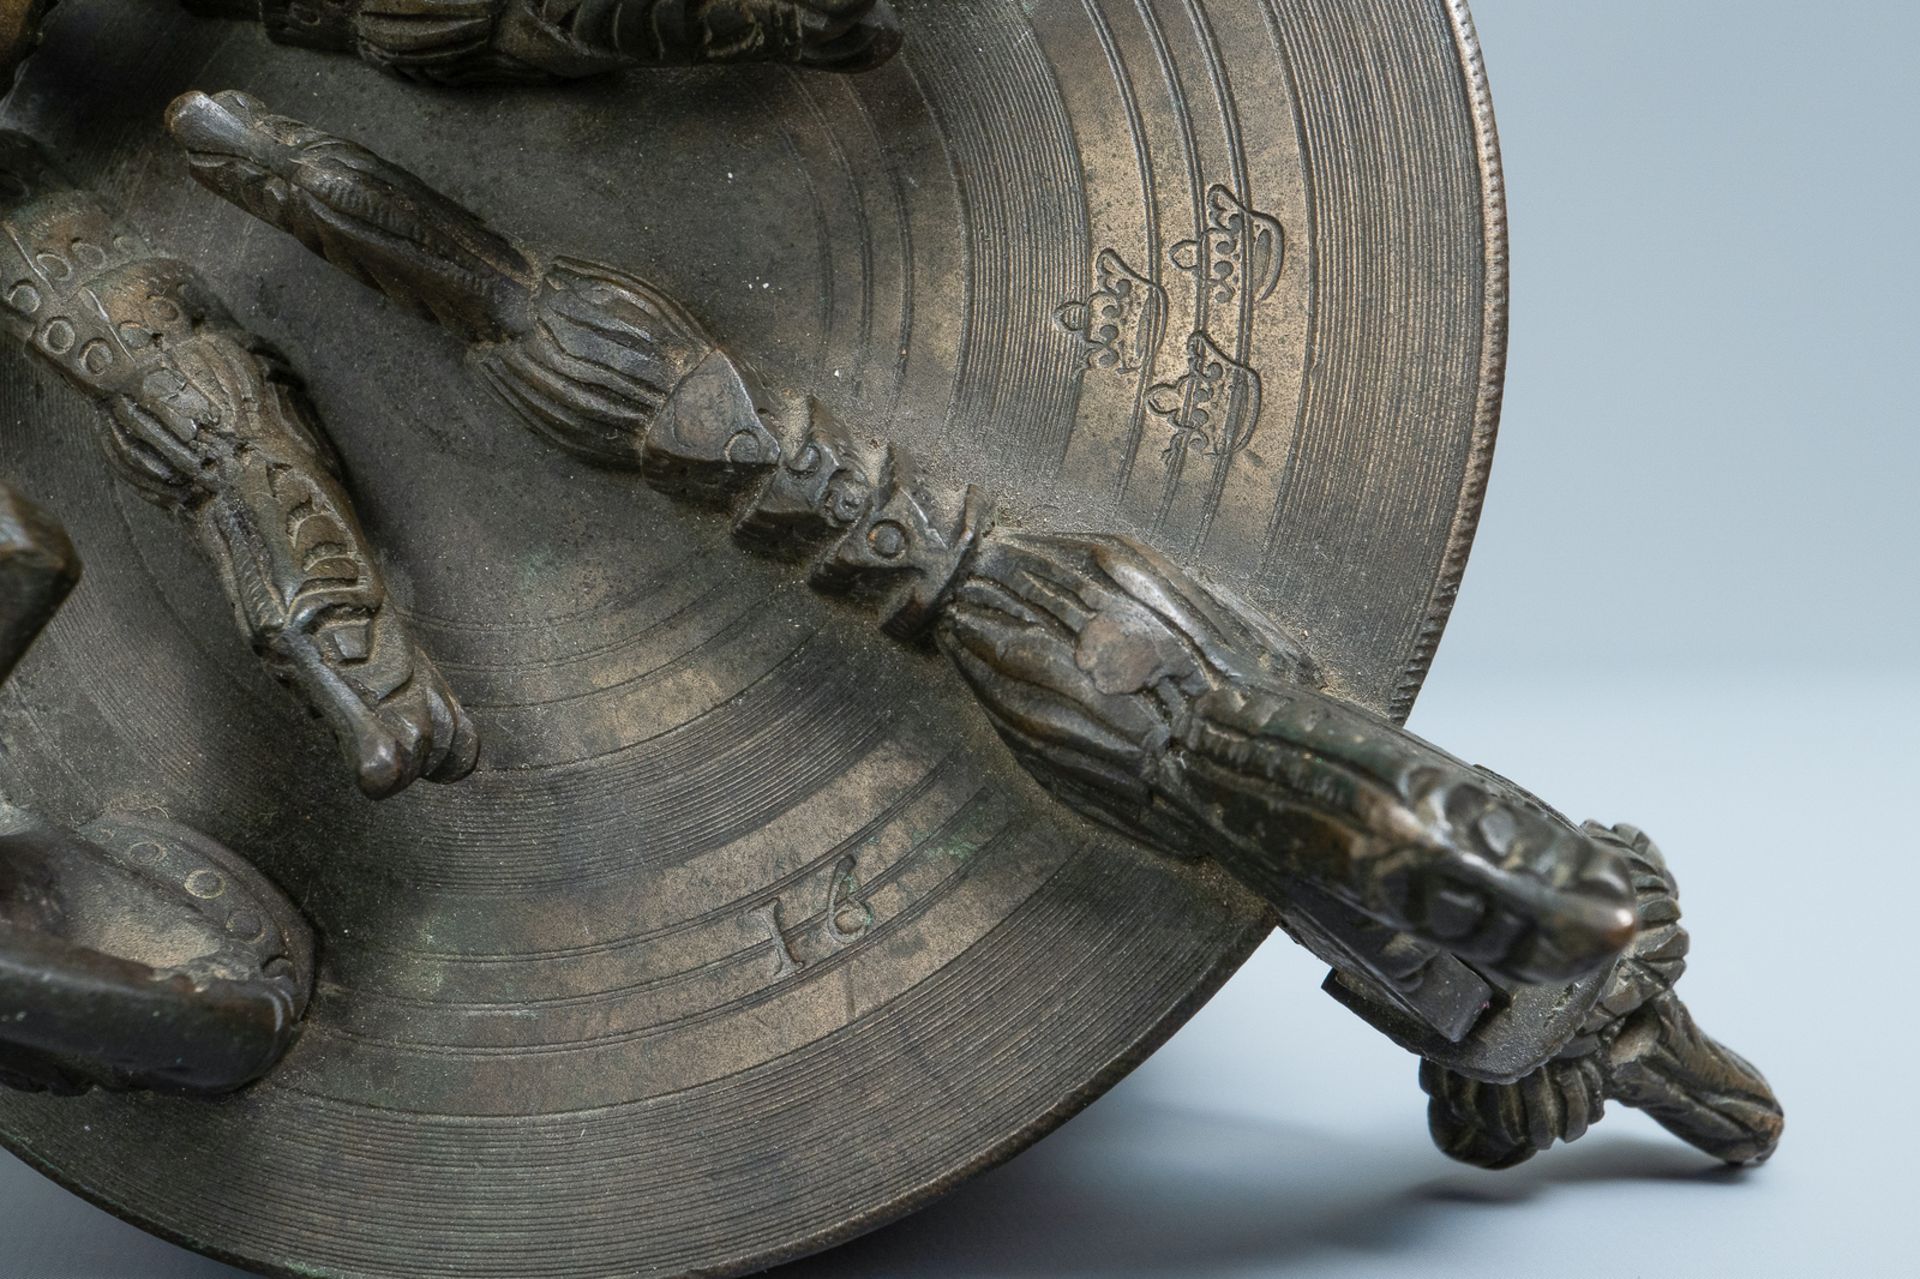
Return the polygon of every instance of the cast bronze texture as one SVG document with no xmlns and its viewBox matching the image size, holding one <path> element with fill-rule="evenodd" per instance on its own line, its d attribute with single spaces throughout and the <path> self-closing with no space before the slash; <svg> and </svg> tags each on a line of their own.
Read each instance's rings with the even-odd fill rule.
<svg viewBox="0 0 1920 1279">
<path fill-rule="evenodd" d="M 99 423 L 114 468 L 148 500 L 183 517 L 215 566 L 253 651 L 330 727 L 363 792 L 384 799 L 419 778 L 452 782 L 472 771 L 478 746 L 475 731 L 441 676 L 390 604 L 381 572 L 337 475 L 337 464 L 300 387 L 276 351 L 238 326 L 185 262 L 155 253 L 92 196 L 71 186 L 24 135 L 0 130 L 0 279 L 0 326 L 106 409 Z"/>
<path fill-rule="evenodd" d="M 1521 790 L 1399 733 L 1462 572 L 1490 449 L 1501 359 L 1504 245 L 1491 119 L 1464 9 L 1438 0 L 1281 0 L 1259 5 L 898 3 L 903 52 L 855 79 L 759 66 L 447 96 L 295 47 L 263 7 L 268 32 L 65 0 L 5 119 L 47 141 L 84 186 L 110 191 L 308 372 L 401 609 L 487 736 L 474 777 L 369 806 L 284 725 L 253 671 L 189 624 L 220 604 L 59 426 L 78 410 L 42 374 L 0 359 L 0 383 L 36 420 L 0 423 L 0 464 L 47 496 L 82 536 L 95 572 L 0 705 L 5 793 L 78 822 L 81 769 L 241 848 L 307 910 L 323 942 L 316 1002 L 283 1064 L 250 1090 L 213 1104 L 158 1095 L 0 1098 L 0 1136 L 57 1176 L 131 1219 L 255 1269 L 381 1275 L 737 1272 L 861 1231 L 1027 1143 L 1094 1096 L 1190 1013 L 1276 920 L 1335 967 L 1328 990 L 1427 1061 L 1435 1138 L 1460 1158 L 1500 1166 L 1584 1131 L 1608 1096 L 1640 1106 L 1721 1159 L 1764 1158 L 1779 1112 L 1752 1069 L 1699 1034 L 1672 993 L 1684 941 L 1664 864 L 1636 833 L 1573 826 Z M 525 59 L 524 16 L 597 14 L 599 8 L 470 4 L 458 58 L 401 66 L 371 19 L 453 7 L 336 4 L 327 40 L 416 80 L 576 73 Z M 383 304 L 188 186 L 158 118 L 182 90 L 233 84 L 313 118 L 310 128 L 235 94 L 183 98 L 172 119 L 197 177 L 385 292 Z M 128 1175 L 165 1154 L 172 1178 Z"/>
<path fill-rule="evenodd" d="M 1499 1136 L 1499 1162 L 1515 1162 L 1514 1131 L 1578 1137 L 1606 1096 L 1645 1101 L 1676 1131 L 1734 1162 L 1766 1158 L 1779 1136 L 1779 1109 L 1753 1069 L 1699 1034 L 1672 992 L 1686 935 L 1638 935 L 1643 921 L 1677 927 L 1676 892 L 1656 850 L 1638 834 L 1576 828 L 1528 793 L 1331 696 L 1303 644 L 1203 587 L 1137 540 L 1110 535 L 1017 533 L 973 485 L 940 491 L 899 445 L 854 436 L 810 403 L 783 404 L 657 289 L 618 267 L 544 253 L 496 234 L 481 219 L 360 145 L 275 114 L 245 94 L 188 93 L 169 108 L 169 126 L 199 181 L 468 343 L 468 365 L 521 420 L 560 447 L 603 465 L 634 470 L 671 497 L 726 509 L 736 538 L 755 550 L 801 561 L 814 588 L 866 595 L 898 639 L 933 631 L 1021 762 L 1051 792 L 1095 821 L 1170 856 L 1212 857 L 1270 903 L 1304 940 L 1330 939 L 1343 997 L 1424 1022 L 1433 1070 L 1506 1085 L 1551 1067 L 1558 1107 L 1515 1091 L 1551 1114 L 1460 1141 L 1435 1120 L 1448 1151 L 1475 1160 Z M 1510 998 L 1489 1019 L 1496 984 L 1553 1008 L 1529 1027 Z M 1471 1092 L 1435 1095 L 1454 1117 L 1475 1113 Z M 1632 860 L 1657 891 L 1644 903 L 1635 895 Z"/>
<path fill-rule="evenodd" d="M 258 21 L 276 42 L 358 54 L 370 63 L 411 79 L 450 84 L 579 78 L 634 67 L 773 62 L 822 71 L 861 72 L 879 65 L 898 52 L 901 30 L 884 0 L 186 0 L 187 8 L 206 15 Z"/>
<path fill-rule="evenodd" d="M 262 1076 L 287 1051 L 308 1001 L 312 971 L 310 933 L 290 904 L 247 862 L 195 832 L 140 814 L 106 814 L 75 832 L 0 801 L 0 1086 L 71 1096 L 93 1088 L 150 1089 L 192 1096 L 228 1094 Z M 80 565 L 63 530 L 38 508 L 0 484 L 0 682 L 14 669 L 76 582 Z"/>
</svg>

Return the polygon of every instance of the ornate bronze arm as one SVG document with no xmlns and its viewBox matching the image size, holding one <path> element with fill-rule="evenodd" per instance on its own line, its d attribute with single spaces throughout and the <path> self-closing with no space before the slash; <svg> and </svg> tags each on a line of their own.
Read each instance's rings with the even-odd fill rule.
<svg viewBox="0 0 1920 1279">
<path fill-rule="evenodd" d="M 471 772 L 479 746 L 473 726 L 391 602 L 375 556 L 337 474 L 337 465 L 303 391 L 277 352 L 238 326 L 188 265 L 156 253 L 90 195 L 65 182 L 29 138 L 0 132 L 0 326 L 105 407 L 106 449 L 122 475 L 150 500 L 184 518 L 216 565 L 245 634 L 277 679 L 295 689 L 330 727 L 368 796 L 390 796 L 418 778 L 451 782 Z"/>
<path fill-rule="evenodd" d="M 311 987 L 311 943 L 307 928 L 284 897 L 240 858 L 204 837 L 164 821 L 108 817 L 77 833 L 58 828 L 0 800 L 0 1085 L 72 1093 L 94 1086 L 211 1094 L 233 1091 L 264 1074 L 290 1046 Z M 0 679 L 11 670 L 78 577 L 78 563 L 59 526 L 0 484 Z"/>
<path fill-rule="evenodd" d="M 366 61 L 406 77 L 448 84 L 578 78 L 631 67 L 770 62 L 832 72 L 862 72 L 886 62 L 900 47 L 900 27 L 883 0 L 185 0 L 189 9 L 211 16 L 259 21 L 276 42 L 358 53 Z"/>
<path fill-rule="evenodd" d="M 468 340 L 473 368 L 535 430 L 587 459 L 633 469 L 667 493 L 731 511 L 736 537 L 752 548 L 807 561 L 814 585 L 874 596 L 889 634 L 932 639 L 948 654 L 1025 768 L 1075 810 L 1173 856 L 1211 858 L 1272 903 L 1287 929 L 1335 966 L 1332 992 L 1451 1077 L 1512 1085 L 1559 1061 L 1603 1052 L 1604 1093 L 1654 1108 L 1672 1128 L 1725 1159 L 1763 1158 L 1779 1135 L 1779 1111 L 1756 1074 L 1742 1078 L 1741 1138 L 1727 1141 L 1706 1117 L 1723 1099 L 1709 1053 L 1666 986 L 1655 992 L 1642 975 L 1662 916 L 1635 884 L 1646 853 L 1594 828 L 1580 829 L 1513 783 L 1468 765 L 1337 696 L 1301 644 L 1228 596 L 1206 589 L 1149 549 L 1120 536 L 1032 534 L 993 526 L 991 505 L 975 488 L 929 484 L 900 447 L 851 435 L 814 406 L 775 397 L 675 304 L 629 273 L 520 246 L 366 149 L 271 114 L 243 94 L 187 95 L 173 106 L 169 122 L 202 183 L 294 235 L 338 266 Z M 1476 1159 L 1500 1141 L 1449 1142 L 1452 1152 Z"/>
</svg>

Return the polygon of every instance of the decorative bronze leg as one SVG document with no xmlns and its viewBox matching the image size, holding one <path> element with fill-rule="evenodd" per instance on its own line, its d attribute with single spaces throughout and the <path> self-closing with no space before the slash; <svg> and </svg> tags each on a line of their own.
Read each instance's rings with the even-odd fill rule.
<svg viewBox="0 0 1920 1279">
<path fill-rule="evenodd" d="M 1610 1097 L 1645 1111 L 1682 1139 L 1730 1163 L 1761 1162 L 1771 1154 L 1781 1136 L 1782 1113 L 1763 1077 L 1747 1062 L 1702 1033 L 1672 989 L 1684 970 L 1689 938 L 1680 924 L 1677 886 L 1657 847 L 1645 834 L 1630 826 L 1603 827 L 1589 822 L 1586 832 L 1597 845 L 1618 848 L 1632 872 L 1640 931 L 1589 1008 L 1573 1040 L 1552 1059 L 1515 1081 L 1487 1081 L 1432 1060 L 1423 1061 L 1419 1081 L 1430 1096 L 1430 1124 L 1436 1144 L 1455 1158 L 1489 1168 L 1512 1167 L 1560 1140 L 1574 1141 L 1599 1117 Z"/>
<path fill-rule="evenodd" d="M 108 409 L 106 443 L 118 470 L 151 501 L 184 517 L 216 565 L 250 643 L 279 680 L 296 690 L 332 730 L 366 794 L 385 798 L 417 780 L 454 781 L 472 771 L 479 746 L 473 726 L 395 608 L 306 396 L 278 353 L 238 326 L 187 264 L 155 253 L 90 195 L 65 182 L 29 138 L 0 132 L 0 326 Z"/>
<path fill-rule="evenodd" d="M 1726 1160 L 1764 1159 L 1780 1135 L 1780 1112 L 1759 1075 L 1697 1034 L 1676 997 L 1671 883 L 1648 844 L 1569 821 L 1518 786 L 1459 760 L 1336 696 L 1303 646 L 1227 596 L 1204 588 L 1158 554 L 1122 536 L 1033 534 L 992 527 L 991 506 L 977 490 L 927 484 L 900 447 L 850 436 L 812 405 L 779 402 L 678 307 L 632 274 L 523 247 L 364 148 L 275 116 L 243 94 L 182 97 L 169 118 L 199 180 L 470 343 L 472 367 L 528 424 L 563 447 L 602 464 L 632 468 L 667 493 L 733 511 L 735 534 L 749 547 L 808 561 L 815 586 L 873 595 L 892 635 L 932 638 L 960 670 L 1007 744 L 1047 789 L 1082 814 L 1174 856 L 1211 858 L 1274 905 L 1285 928 L 1335 967 L 1329 991 L 1428 1061 L 1442 1146 L 1476 1162 L 1510 1162 L 1518 1144 L 1579 1135 L 1605 1095 L 1648 1108 L 1682 1136 Z M 1482 1129 L 1467 1132 L 1483 1098 L 1544 1096 L 1541 1078 L 1559 1085 L 1562 1102 L 1488 1112 Z"/>
<path fill-rule="evenodd" d="M 206 1094 L 230 1092 L 262 1076 L 291 1045 L 311 987 L 311 940 L 305 925 L 284 897 L 238 856 L 198 834 L 159 820 L 106 817 L 77 833 L 60 829 L 0 800 L 0 1085 L 73 1094 L 93 1086 Z M 42 513 L 0 484 L 0 680 L 12 669 L 78 577 L 78 563 L 62 531 Z"/>
<path fill-rule="evenodd" d="M 884 0 L 186 0 L 188 9 L 211 16 L 259 21 L 276 42 L 358 53 L 364 60 L 405 77 L 447 84 L 579 78 L 626 68 L 728 63 L 783 63 L 814 70 L 855 73 L 868 70 L 889 60 L 900 47 L 901 30 Z"/>
</svg>

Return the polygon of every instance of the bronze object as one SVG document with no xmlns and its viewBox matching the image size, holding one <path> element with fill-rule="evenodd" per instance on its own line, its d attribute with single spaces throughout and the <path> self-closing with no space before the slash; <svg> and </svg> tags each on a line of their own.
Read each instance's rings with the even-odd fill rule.
<svg viewBox="0 0 1920 1279">
<path fill-rule="evenodd" d="M 8 1022 L 0 1038 L 0 1085 L 72 1096 L 93 1088 L 158 1090 L 193 1095 L 225 1094 L 256 1080 L 280 1059 L 293 1039 L 308 1001 L 312 977 L 311 936 L 296 910 L 256 870 L 227 849 L 161 818 L 106 815 L 79 831 L 64 830 L 0 800 L 0 1003 Z M 63 530 L 33 505 L 0 484 L 0 682 L 5 680 L 72 588 L 80 566 Z"/>
<path fill-rule="evenodd" d="M 658 290 L 616 267 L 551 256 L 501 237 L 474 215 L 362 147 L 269 112 L 243 93 L 191 93 L 169 107 L 169 126 L 203 184 L 286 230 L 344 270 L 469 342 L 469 366 L 524 422 L 559 446 L 603 465 L 635 471 L 679 499 L 729 508 L 736 539 L 766 553 L 809 561 L 810 585 L 873 597 L 889 634 L 909 640 L 931 629 L 1026 769 L 1069 805 L 1142 844 L 1176 857 L 1211 857 L 1271 903 L 1285 925 L 1335 962 L 1341 995 L 1365 1015 L 1427 1022 L 1409 1045 L 1427 1056 L 1441 1144 L 1466 1159 L 1480 1152 L 1447 1126 L 1474 1112 L 1472 1081 L 1506 1085 L 1563 1120 L 1530 1119 L 1524 1130 L 1577 1138 L 1606 1095 L 1647 1101 L 1675 1131 L 1736 1162 L 1766 1157 L 1778 1135 L 1778 1109 L 1752 1068 L 1698 1034 L 1672 992 L 1685 950 L 1671 878 L 1652 844 L 1633 830 L 1578 829 L 1497 774 L 1472 769 L 1333 696 L 1306 649 L 1252 612 L 1208 591 L 1137 540 L 1109 535 L 1026 535 L 994 529 L 995 505 L 971 486 L 943 492 L 923 482 L 910 454 L 895 444 L 854 439 L 814 403 L 784 405 Z M 1494 1000 L 1492 981 L 1553 1005 L 1528 1035 L 1524 999 Z M 1557 1106 L 1535 1100 L 1521 1077 L 1549 1076 L 1563 1097 Z M 1648 1057 L 1663 1058 L 1662 1087 L 1648 1087 Z M 1519 1154 L 1509 1129 L 1499 1162 Z"/>
<path fill-rule="evenodd" d="M 73 385 L 102 403 L 107 450 L 118 471 L 150 501 L 185 518 L 214 563 L 252 648 L 331 728 L 365 793 L 383 799 L 417 779 L 452 781 L 471 772 L 477 749 L 475 729 L 389 602 L 381 573 L 338 477 L 336 462 L 300 387 L 273 349 L 239 328 L 187 263 L 156 254 L 92 197 L 69 186 L 27 137 L 0 131 L 0 223 L 8 234 L 0 250 L 0 274 L 9 280 L 1 324 Z"/>
<path fill-rule="evenodd" d="M 901 31 L 885 0 L 185 0 L 189 9 L 212 16 L 258 21 L 273 40 L 288 44 L 351 53 L 396 74 L 433 83 L 460 84 L 570 79 L 636 67 L 773 62 L 819 71 L 862 72 L 884 63 L 898 51 Z"/>
<path fill-rule="evenodd" d="M 1499 1167 L 1584 1131 L 1608 1096 L 1639 1106 L 1721 1159 L 1764 1159 L 1779 1136 L 1779 1109 L 1752 1067 L 1700 1035 L 1672 992 L 1685 950 L 1670 874 L 1638 832 L 1573 826 L 1519 788 L 1398 732 L 1462 566 L 1490 442 L 1502 291 L 1497 164 L 1465 12 L 1442 4 L 1188 6 L 1184 26 L 1145 6 L 898 5 L 906 52 L 853 83 L 744 71 L 435 99 L 455 132 L 406 114 L 418 90 L 361 72 L 332 72 L 315 114 L 377 150 L 278 116 L 243 94 L 180 97 L 170 122 L 197 178 L 455 336 L 341 290 L 237 216 L 179 190 L 180 163 L 157 132 L 102 154 L 53 64 L 120 65 L 151 110 L 193 84 L 245 83 L 271 102 L 314 55 L 68 0 L 8 111 L 94 185 L 132 191 L 126 203 L 308 369 L 347 462 L 343 481 L 405 586 L 395 594 L 485 737 L 475 776 L 370 808 L 310 758 L 262 755 L 275 715 L 192 630 L 145 624 L 187 699 L 102 712 L 116 626 L 143 616 L 208 617 L 204 587 L 152 563 L 110 487 L 59 505 L 117 594 L 41 644 L 5 704 L 61 710 L 8 718 L 4 792 L 77 822 L 69 758 L 243 850 L 307 909 L 323 940 L 317 1000 L 285 1062 L 249 1091 L 215 1104 L 156 1096 L 0 1099 L 0 1135 L 116 1211 L 256 1268 L 373 1274 L 735 1271 L 858 1231 L 1057 1123 L 1177 1023 L 1275 919 L 1335 967 L 1328 990 L 1422 1057 L 1436 1140 L 1455 1156 Z M 65 430 L 2 435 L 6 472 L 58 492 L 86 482 Z M 760 194 L 705 202 L 633 177 L 669 162 Z M 526 176 L 452 199 L 435 189 L 509 154 Z M 1384 101 L 1412 114 L 1415 144 L 1366 131 Z M 188 1168 L 172 1185 L 124 1175 L 164 1147 Z M 800 187 L 815 201 L 812 253 L 779 195 Z M 510 3 L 471 64 L 497 78 Z M 729 518 L 685 518 L 622 474 Z M 239 1185 L 301 1184 L 298 1198 L 237 1198 Z M 1412 344 L 1382 318 L 1409 309 L 1428 318 Z M 1010 103 L 1030 128 L 997 131 L 985 103 Z M 1249 105 L 1293 119 L 1292 131 L 1246 124 Z M 34 416 L 58 420 L 76 397 L 39 397 Z M 170 54 L 129 68 L 119 41 Z M 1414 181 L 1413 205 L 1363 194 Z M 1345 77 L 1359 49 L 1386 81 Z"/>
</svg>

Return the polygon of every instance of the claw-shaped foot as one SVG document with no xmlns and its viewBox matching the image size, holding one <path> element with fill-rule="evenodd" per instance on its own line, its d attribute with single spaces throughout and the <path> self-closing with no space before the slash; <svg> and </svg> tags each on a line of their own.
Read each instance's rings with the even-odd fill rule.
<svg viewBox="0 0 1920 1279">
<path fill-rule="evenodd" d="M 1431 1060 L 1421 1062 L 1420 1083 L 1430 1097 L 1430 1126 L 1437 1145 L 1454 1159 L 1492 1169 L 1511 1167 L 1561 1141 L 1575 1141 L 1600 1119 L 1609 1098 L 1645 1111 L 1673 1133 L 1716 1158 L 1735 1164 L 1764 1162 L 1776 1149 L 1784 1128 L 1784 1113 L 1763 1076 L 1749 1063 L 1701 1032 L 1672 988 L 1684 970 L 1689 937 L 1679 923 L 1677 887 L 1656 846 L 1642 833 L 1625 825 L 1611 830 L 1588 824 L 1594 840 L 1620 849 L 1633 870 L 1641 931 L 1600 992 L 1577 1036 L 1559 1055 L 1514 1082 L 1485 1081 Z"/>
<path fill-rule="evenodd" d="M 372 799 L 390 797 L 417 779 L 448 783 L 468 776 L 478 760 L 479 734 L 430 657 L 415 645 L 392 610 L 380 609 L 370 614 L 357 610 L 312 629 L 285 629 L 267 642 L 275 671 L 331 729 L 354 767 L 359 788 Z"/>
</svg>

